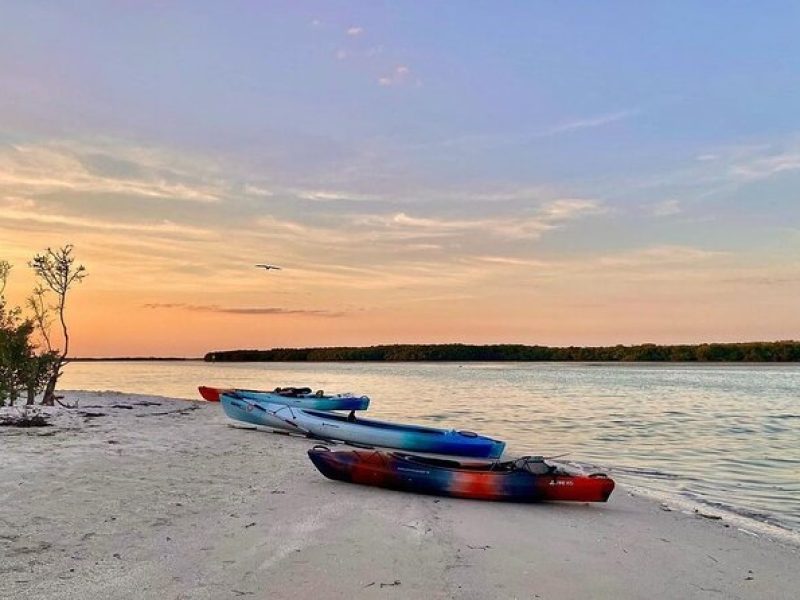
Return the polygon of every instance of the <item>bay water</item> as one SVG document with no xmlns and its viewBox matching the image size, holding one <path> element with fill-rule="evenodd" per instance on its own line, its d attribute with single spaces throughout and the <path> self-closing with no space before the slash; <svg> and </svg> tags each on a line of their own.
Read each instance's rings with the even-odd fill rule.
<svg viewBox="0 0 800 600">
<path fill-rule="evenodd" d="M 508 441 L 507 456 L 530 454 L 554 457 L 608 473 L 621 482 L 688 507 L 725 513 L 747 528 L 800 539 L 800 365 L 680 364 L 506 363 L 209 363 L 198 361 L 73 362 L 65 370 L 62 389 L 111 390 L 198 400 L 197 385 L 269 389 L 279 386 L 306 386 L 331 392 L 354 392 L 372 397 L 368 417 L 475 431 Z"/>
</svg>

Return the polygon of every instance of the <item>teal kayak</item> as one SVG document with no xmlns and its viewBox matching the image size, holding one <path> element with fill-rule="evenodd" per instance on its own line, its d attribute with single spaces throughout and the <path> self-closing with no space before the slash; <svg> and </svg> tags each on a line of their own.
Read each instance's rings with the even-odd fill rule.
<svg viewBox="0 0 800 600">
<path fill-rule="evenodd" d="M 337 410 L 349 411 L 354 410 L 368 410 L 370 399 L 366 396 L 357 396 L 349 394 L 326 395 L 320 392 L 312 393 L 310 388 L 277 388 L 273 391 L 238 389 L 224 389 L 205 386 L 200 386 L 199 390 L 202 397 L 209 401 L 220 401 L 221 394 L 227 394 L 256 401 L 324 411 Z"/>
</svg>

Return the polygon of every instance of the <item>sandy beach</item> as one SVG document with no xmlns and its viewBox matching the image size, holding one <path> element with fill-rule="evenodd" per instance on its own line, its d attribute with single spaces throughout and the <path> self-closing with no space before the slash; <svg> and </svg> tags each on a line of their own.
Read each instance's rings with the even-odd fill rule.
<svg viewBox="0 0 800 600">
<path fill-rule="evenodd" d="M 798 547 L 745 531 L 725 519 L 711 520 L 640 497 L 619 486 L 607 505 L 513 505 L 419 496 L 328 481 L 313 468 L 305 453 L 313 441 L 236 427 L 213 404 L 116 393 L 70 392 L 66 401 L 79 403 L 78 410 L 59 410 L 52 427 L 32 429 L 0 428 L 0 598 L 101 599 L 113 598 L 206 599 L 229 598 L 560 598 L 795 598 L 800 585 Z"/>
</svg>

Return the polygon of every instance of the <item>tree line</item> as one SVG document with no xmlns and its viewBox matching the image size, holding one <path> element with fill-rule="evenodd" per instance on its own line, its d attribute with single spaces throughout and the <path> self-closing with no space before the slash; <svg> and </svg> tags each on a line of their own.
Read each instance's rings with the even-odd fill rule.
<svg viewBox="0 0 800 600">
<path fill-rule="evenodd" d="M 76 265 L 72 245 L 67 245 L 57 249 L 48 248 L 43 252 L 34 256 L 28 265 L 34 272 L 36 285 L 28 297 L 24 308 L 8 306 L 4 293 L 13 267 L 7 260 L 0 260 L 0 406 L 7 404 L 13 405 L 23 397 L 27 406 L 33 405 L 41 393 L 41 404 L 52 405 L 59 399 L 55 393 L 58 380 L 68 360 L 70 337 L 65 315 L 69 290 L 76 284 L 81 282 L 87 275 L 84 265 Z"/>
<path fill-rule="evenodd" d="M 421 344 L 383 345 L 363 347 L 277 348 L 265 350 L 236 350 L 208 352 L 203 359 L 209 362 L 312 362 L 347 361 L 380 362 L 449 361 L 460 362 L 483 361 L 564 361 L 605 362 L 800 362 L 800 341 L 778 341 L 774 342 L 718 343 L 691 345 L 667 345 L 645 344 L 628 346 L 622 345 L 599 347 L 555 347 L 513 344 L 481 345 L 455 344 Z"/>
</svg>

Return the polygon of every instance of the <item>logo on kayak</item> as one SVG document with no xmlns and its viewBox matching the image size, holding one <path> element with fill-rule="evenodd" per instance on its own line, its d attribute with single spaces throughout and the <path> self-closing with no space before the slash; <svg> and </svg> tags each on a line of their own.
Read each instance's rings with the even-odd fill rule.
<svg viewBox="0 0 800 600">
<path fill-rule="evenodd" d="M 254 407 L 252 404 L 246 404 L 246 411 L 248 412 L 252 412 Z"/>
<path fill-rule="evenodd" d="M 573 486 L 574 482 L 570 480 L 556 480 L 554 479 L 549 482 L 550 487 L 551 486 Z"/>
<path fill-rule="evenodd" d="M 339 428 L 339 426 L 335 424 L 325 423 L 324 422 L 320 425 L 323 427 Z"/>
</svg>

